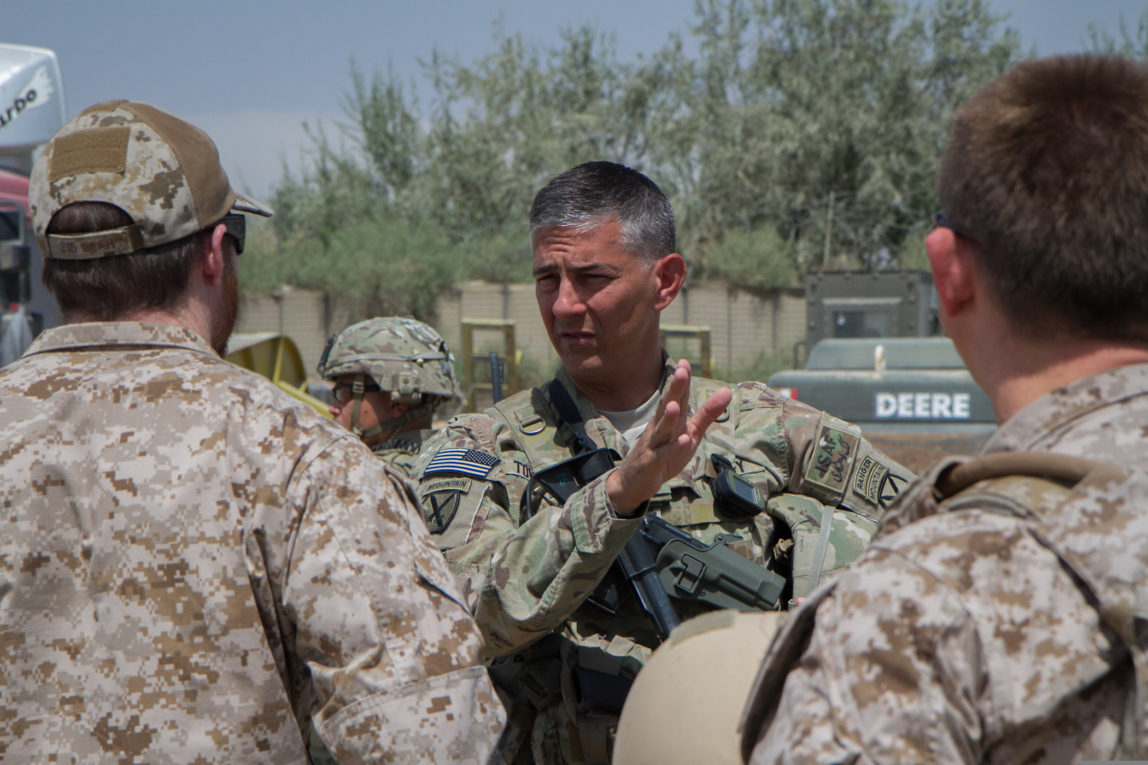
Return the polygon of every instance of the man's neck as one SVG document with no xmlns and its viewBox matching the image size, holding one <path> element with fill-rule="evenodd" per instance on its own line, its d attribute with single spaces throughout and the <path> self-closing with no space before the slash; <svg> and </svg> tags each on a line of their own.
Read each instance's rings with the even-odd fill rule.
<svg viewBox="0 0 1148 765">
<path fill-rule="evenodd" d="M 661 385 L 664 372 L 664 364 L 660 350 L 656 365 L 645 365 L 650 372 L 641 376 L 627 375 L 620 375 L 602 380 L 583 380 L 570 375 L 571 380 L 577 388 L 594 406 L 597 410 L 618 412 L 629 411 L 637 408 L 650 399 Z"/>
<path fill-rule="evenodd" d="M 1037 399 L 1057 389 L 1084 378 L 1109 370 L 1135 364 L 1148 363 L 1148 347 L 1134 345 L 1088 340 L 1062 342 L 1018 343 L 1000 348 L 996 355 L 998 359 L 1007 358 L 996 370 L 989 370 L 982 376 L 986 378 L 982 385 L 993 404 L 999 424 L 1004 422 Z"/>
<path fill-rule="evenodd" d="M 150 309 L 128 312 L 107 321 L 116 322 L 129 322 L 146 323 L 167 325 L 194 331 L 206 338 L 205 333 L 195 326 L 196 322 L 191 322 L 179 314 L 160 310 Z M 106 321 L 88 315 L 73 313 L 64 317 L 64 324 L 74 324 Z"/>
</svg>

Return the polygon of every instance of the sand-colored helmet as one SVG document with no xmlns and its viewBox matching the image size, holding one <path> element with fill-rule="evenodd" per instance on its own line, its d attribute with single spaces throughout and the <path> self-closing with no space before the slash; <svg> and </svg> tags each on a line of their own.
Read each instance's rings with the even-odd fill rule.
<svg viewBox="0 0 1148 765">
<path fill-rule="evenodd" d="M 622 710 L 613 755 L 614 765 L 741 764 L 739 723 L 754 679 L 783 616 L 782 612 L 746 612 L 723 610 L 700 615 L 678 626 L 638 673 Z"/>
<path fill-rule="evenodd" d="M 349 326 L 329 341 L 317 368 L 318 373 L 326 380 L 349 374 L 365 374 L 384 391 L 390 392 L 393 403 L 417 405 L 424 404 L 433 409 L 449 401 L 460 401 L 451 355 L 442 337 L 430 326 L 411 318 L 385 317 L 369 319 Z"/>
</svg>

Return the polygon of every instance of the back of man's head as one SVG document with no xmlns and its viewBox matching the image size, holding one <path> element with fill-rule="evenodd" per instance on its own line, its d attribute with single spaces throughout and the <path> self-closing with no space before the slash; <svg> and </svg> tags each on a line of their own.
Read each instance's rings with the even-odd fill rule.
<svg viewBox="0 0 1148 765">
<path fill-rule="evenodd" d="M 213 142 L 203 131 L 153 106 L 125 101 L 112 101 L 90 107 L 65 124 L 49 142 L 33 168 L 29 190 L 33 226 L 44 257 L 43 283 L 55 296 L 66 319 L 110 320 L 141 309 L 172 309 L 184 292 L 190 272 L 206 245 L 206 232 L 232 211 L 269 215 L 267 207 L 233 192 Z"/>
<path fill-rule="evenodd" d="M 1015 329 L 1031 337 L 1076 337 L 1122 342 L 1148 343 L 1148 163 L 1148 67 L 1118 56 L 1087 55 L 1049 58 L 1024 62 L 977 93 L 959 109 L 945 148 L 938 185 L 942 208 L 952 228 L 972 243 L 989 285 Z"/>
<path fill-rule="evenodd" d="M 621 247 L 647 260 L 656 260 L 677 250 L 674 217 L 669 201 L 657 185 L 642 173 L 620 164 L 604 161 L 595 161 L 579 165 L 551 179 L 535 196 L 530 213 L 531 234 L 545 228 L 569 228 L 588 231 L 612 220 L 617 220 L 621 229 Z"/>
</svg>

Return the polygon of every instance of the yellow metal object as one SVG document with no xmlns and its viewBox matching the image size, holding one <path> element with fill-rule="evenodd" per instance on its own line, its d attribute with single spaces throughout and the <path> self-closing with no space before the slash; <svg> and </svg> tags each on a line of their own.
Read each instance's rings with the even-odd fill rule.
<svg viewBox="0 0 1148 765">
<path fill-rule="evenodd" d="M 306 372 L 300 352 L 294 342 L 286 336 L 270 332 L 260 333 L 241 333 L 232 335 L 226 360 L 264 376 L 289 395 L 309 405 L 325 416 L 330 416 L 327 403 L 306 392 Z"/>
<path fill-rule="evenodd" d="M 466 381 L 465 402 L 467 411 L 479 411 L 478 400 L 480 392 L 485 393 L 485 398 L 493 399 L 492 384 L 488 381 L 476 382 L 476 370 L 488 367 L 490 362 L 475 364 L 474 336 L 475 332 L 500 332 L 503 347 L 500 355 L 505 365 L 505 376 L 503 382 L 503 398 L 519 391 L 518 369 L 520 357 L 516 349 L 515 338 L 515 322 L 511 320 L 463 318 L 461 322 L 463 377 Z"/>
<path fill-rule="evenodd" d="M 712 378 L 714 365 L 711 347 L 711 331 L 709 326 L 689 325 L 662 325 L 660 329 L 660 343 L 674 359 L 688 359 L 695 373 L 702 377 Z M 696 352 L 690 352 L 692 341 L 696 342 Z"/>
</svg>

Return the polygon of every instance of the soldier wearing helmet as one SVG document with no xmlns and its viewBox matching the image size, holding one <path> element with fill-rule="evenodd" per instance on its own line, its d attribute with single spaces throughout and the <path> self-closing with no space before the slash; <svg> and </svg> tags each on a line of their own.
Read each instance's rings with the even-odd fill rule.
<svg viewBox="0 0 1148 765">
<path fill-rule="evenodd" d="M 333 384 L 334 402 L 329 409 L 335 420 L 360 438 L 379 457 L 408 475 L 437 409 L 442 405 L 460 401 L 451 356 L 443 338 L 430 326 L 411 318 L 383 317 L 369 319 L 352 325 L 330 339 L 318 366 L 319 375 Z"/>
</svg>

